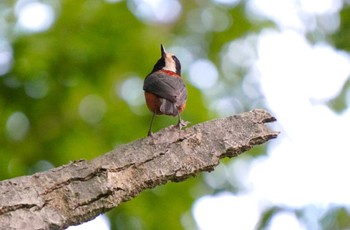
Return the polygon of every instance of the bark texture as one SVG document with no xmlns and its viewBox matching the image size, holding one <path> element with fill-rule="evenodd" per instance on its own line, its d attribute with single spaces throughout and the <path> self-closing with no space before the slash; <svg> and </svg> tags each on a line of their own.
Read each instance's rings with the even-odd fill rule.
<svg viewBox="0 0 350 230">
<path fill-rule="evenodd" d="M 122 145 L 112 151 L 90 161 L 80 160 L 48 171 L 2 181 L 0 183 L 0 229 L 61 229 L 87 221 L 117 206 L 122 202 L 130 200 L 142 191 L 165 183 L 169 181 L 181 181 L 202 171 L 212 171 L 222 157 L 234 157 L 256 145 L 260 144 L 277 137 L 278 133 L 269 129 L 264 123 L 275 121 L 275 118 L 262 109 L 248 112 L 199 124 L 186 129 L 181 132 L 173 127 L 166 128 L 150 137 L 140 139 L 128 144 Z"/>
</svg>

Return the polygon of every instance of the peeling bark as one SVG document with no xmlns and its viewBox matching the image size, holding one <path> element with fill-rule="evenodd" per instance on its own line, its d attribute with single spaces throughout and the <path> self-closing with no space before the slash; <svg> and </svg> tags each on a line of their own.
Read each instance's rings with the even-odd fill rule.
<svg viewBox="0 0 350 230">
<path fill-rule="evenodd" d="M 235 157 L 257 145 L 277 137 L 278 133 L 269 129 L 264 123 L 275 121 L 275 118 L 262 109 L 248 112 L 195 125 L 181 132 L 173 127 L 169 127 L 160 131 L 153 136 L 137 140 L 131 143 L 123 145 L 112 151 L 89 161 L 83 160 L 76 161 L 48 171 L 2 181 L 0 183 L 0 223 L 1 229 L 63 229 L 71 225 L 76 225 L 92 219 L 101 214 L 136 196 L 142 191 L 165 183 L 169 181 L 182 181 L 203 171 L 212 171 L 222 157 Z"/>
</svg>

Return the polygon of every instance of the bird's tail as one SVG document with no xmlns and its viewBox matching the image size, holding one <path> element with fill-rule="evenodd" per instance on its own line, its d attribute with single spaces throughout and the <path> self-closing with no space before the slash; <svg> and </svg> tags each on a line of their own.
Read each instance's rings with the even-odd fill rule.
<svg viewBox="0 0 350 230">
<path fill-rule="evenodd" d="M 161 99 L 161 103 L 160 110 L 163 114 L 174 116 L 177 116 L 178 114 L 178 109 L 177 109 L 175 104 L 165 99 Z"/>
</svg>

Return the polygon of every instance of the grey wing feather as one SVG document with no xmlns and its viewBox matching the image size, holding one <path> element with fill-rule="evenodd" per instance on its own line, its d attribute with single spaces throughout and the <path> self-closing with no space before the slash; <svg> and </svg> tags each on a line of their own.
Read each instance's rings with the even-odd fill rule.
<svg viewBox="0 0 350 230">
<path fill-rule="evenodd" d="M 187 91 L 186 87 L 183 87 L 180 91 L 180 93 L 177 98 L 177 103 L 175 104 L 179 106 L 182 105 L 187 99 Z"/>
<path fill-rule="evenodd" d="M 175 77 L 170 77 L 164 74 L 154 73 L 155 74 L 150 74 L 145 80 L 143 88 L 146 92 L 149 92 L 154 94 L 171 102 L 177 104 L 175 105 L 180 105 L 184 103 L 187 98 L 187 91 L 184 82 L 181 78 Z"/>
</svg>

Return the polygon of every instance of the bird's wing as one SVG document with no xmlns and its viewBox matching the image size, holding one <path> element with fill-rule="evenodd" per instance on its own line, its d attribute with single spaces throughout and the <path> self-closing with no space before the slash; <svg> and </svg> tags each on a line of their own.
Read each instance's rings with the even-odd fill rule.
<svg viewBox="0 0 350 230">
<path fill-rule="evenodd" d="M 147 76 L 144 82 L 143 90 L 154 94 L 171 102 L 175 104 L 176 105 L 181 105 L 186 101 L 187 97 L 187 91 L 184 82 L 181 77 L 176 77 L 168 76 L 165 74 L 156 72 L 151 74 Z"/>
</svg>

